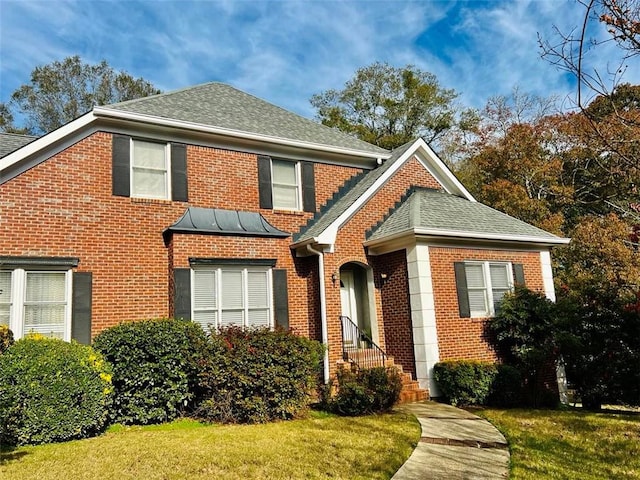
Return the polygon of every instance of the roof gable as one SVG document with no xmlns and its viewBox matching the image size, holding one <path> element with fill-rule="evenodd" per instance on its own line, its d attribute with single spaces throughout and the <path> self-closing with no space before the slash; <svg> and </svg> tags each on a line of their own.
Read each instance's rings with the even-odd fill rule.
<svg viewBox="0 0 640 480">
<path fill-rule="evenodd" d="M 294 248 L 310 243 L 326 245 L 331 249 L 335 240 L 339 228 L 351 218 L 406 162 L 412 158 L 416 157 L 429 173 L 442 185 L 444 190 L 453 195 L 458 195 L 470 202 L 476 202 L 472 196 L 430 148 L 423 139 L 418 139 L 394 150 L 391 156 L 379 167 L 366 173 L 358 178 L 356 183 L 343 193 L 336 199 L 332 199 L 294 238 Z"/>
</svg>

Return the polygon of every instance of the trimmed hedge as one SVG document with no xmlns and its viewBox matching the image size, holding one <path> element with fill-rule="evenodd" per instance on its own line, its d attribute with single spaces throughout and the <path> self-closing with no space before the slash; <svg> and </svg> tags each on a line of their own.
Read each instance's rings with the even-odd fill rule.
<svg viewBox="0 0 640 480">
<path fill-rule="evenodd" d="M 486 404 L 490 393 L 492 384 L 497 372 L 496 365 L 492 363 L 468 360 L 455 360 L 436 363 L 434 367 L 434 376 L 444 398 L 447 402 L 453 405 L 467 405 Z"/>
<path fill-rule="evenodd" d="M 368 369 L 358 369 L 354 371 L 349 369 L 342 369 L 337 373 L 336 393 L 332 398 L 330 394 L 334 382 L 323 392 L 322 407 L 337 414 L 347 416 L 356 416 L 389 411 L 398 400 L 402 389 L 402 380 L 397 368 L 376 367 Z"/>
<path fill-rule="evenodd" d="M 434 377 L 442 393 L 444 400 L 453 405 L 490 405 L 502 407 L 512 407 L 522 404 L 522 376 L 519 370 L 513 366 L 472 360 L 452 360 L 438 363 L 434 365 Z"/>
<path fill-rule="evenodd" d="M 112 421 L 127 424 L 149 424 L 165 422 L 177 418 L 184 410 L 193 406 L 198 386 L 198 376 L 207 354 L 207 341 L 205 333 L 199 325 L 189 321 L 168 319 L 156 319 L 125 323 L 104 330 L 94 339 L 94 346 L 113 366 L 113 382 L 115 394 L 112 416 Z"/>
<path fill-rule="evenodd" d="M 101 355 L 88 346 L 74 342 L 68 343 L 61 340 L 46 338 L 40 335 L 33 335 L 17 341 L 0 357 L 0 444 L 19 445 L 58 442 L 89 437 L 101 432 L 108 423 L 108 411 L 112 398 L 111 371 L 110 366 Z"/>
<path fill-rule="evenodd" d="M 210 350 L 208 360 L 200 377 L 201 399 L 194 416 L 204 421 L 228 423 L 260 423 L 273 420 L 294 418 L 307 406 L 319 375 L 323 348 L 320 343 L 283 330 L 253 329 L 244 329 L 237 327 L 230 327 L 211 333 L 209 340 Z"/>
</svg>

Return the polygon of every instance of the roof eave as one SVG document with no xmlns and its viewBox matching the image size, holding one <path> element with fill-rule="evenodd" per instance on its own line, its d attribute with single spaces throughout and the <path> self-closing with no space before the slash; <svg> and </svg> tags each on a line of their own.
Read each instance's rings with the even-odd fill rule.
<svg viewBox="0 0 640 480">
<path fill-rule="evenodd" d="M 93 112 L 96 117 L 115 119 L 143 123 L 147 123 L 186 130 L 201 132 L 210 134 L 276 144 L 290 147 L 327 152 L 336 154 L 374 159 L 386 159 L 391 156 L 391 152 L 374 152 L 303 141 L 253 133 L 249 132 L 167 118 L 119 110 L 101 107 L 94 107 Z"/>
<path fill-rule="evenodd" d="M 554 237 L 544 237 L 520 235 L 512 235 L 494 234 L 436 229 L 410 228 L 405 230 L 379 238 L 365 241 L 364 246 L 369 247 L 373 247 L 408 236 L 423 237 L 428 237 L 432 239 L 453 239 L 460 240 L 465 239 L 475 241 L 484 241 L 504 243 L 511 243 L 532 244 L 549 247 L 560 245 L 565 245 L 570 242 L 570 238 Z"/>
<path fill-rule="evenodd" d="M 0 158 L 0 172 L 19 162 L 24 159 L 37 154 L 42 150 L 58 143 L 70 135 L 95 121 L 95 117 L 92 112 L 88 112 L 80 117 L 39 138 L 36 139 L 24 146 L 10 153 L 4 157 Z"/>
</svg>

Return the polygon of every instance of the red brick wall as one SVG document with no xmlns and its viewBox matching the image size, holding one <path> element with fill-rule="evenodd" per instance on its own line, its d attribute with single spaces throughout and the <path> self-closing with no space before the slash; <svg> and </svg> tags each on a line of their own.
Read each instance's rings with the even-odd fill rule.
<svg viewBox="0 0 640 480">
<path fill-rule="evenodd" d="M 325 279 L 327 286 L 327 317 L 329 341 L 330 364 L 332 368 L 341 357 L 341 331 L 339 319 L 341 312 L 340 290 L 338 286 L 331 287 L 331 273 L 337 273 L 342 265 L 349 262 L 358 262 L 364 265 L 370 264 L 363 245 L 365 239 L 365 233 L 379 221 L 383 219 L 411 186 L 421 186 L 435 188 L 441 188 L 440 184 L 435 180 L 418 160 L 414 158 L 407 161 L 345 225 L 339 230 L 336 241 L 334 253 L 325 255 Z M 375 312 L 380 336 L 379 345 L 386 350 L 385 328 L 384 327 L 386 319 L 382 307 L 381 297 L 377 288 L 374 291 Z"/>
<path fill-rule="evenodd" d="M 486 319 L 478 318 L 460 318 L 455 280 L 454 263 L 467 260 L 502 261 L 523 264 L 526 287 L 536 290 L 544 291 L 539 252 L 512 251 L 438 247 L 429 247 L 431 268 L 440 356 L 440 360 L 459 359 L 472 359 L 492 361 L 496 359 L 495 353 L 490 346 L 485 335 L 485 328 Z"/>
<path fill-rule="evenodd" d="M 415 379 L 415 360 L 413 344 L 413 333 L 409 292 L 406 252 L 405 249 L 371 258 L 374 268 L 375 278 L 380 279 L 380 275 L 384 273 L 388 276 L 381 284 L 380 291 L 384 324 L 384 336 L 386 343 L 386 352 L 394 358 L 395 363 L 403 367 L 404 372 L 411 373 Z"/>
<path fill-rule="evenodd" d="M 288 268 L 291 325 L 305 335 L 317 328 L 312 319 L 318 318 L 317 295 L 317 271 L 312 259 L 300 259 L 295 262 L 288 246 L 292 239 L 243 238 L 214 236 L 176 235 L 172 253 L 163 242 L 162 231 L 182 216 L 187 206 L 260 211 L 276 228 L 295 233 L 314 214 L 299 212 L 293 213 L 259 209 L 257 159 L 253 154 L 189 145 L 187 151 L 189 203 L 116 197 L 111 194 L 111 164 L 112 134 L 99 131 L 26 172 L 0 186 L 0 255 L 31 256 L 61 256 L 78 257 L 80 261 L 77 271 L 93 271 L 92 335 L 109 326 L 127 320 L 168 316 L 170 312 L 170 270 L 172 266 L 187 267 L 189 256 L 222 257 L 278 258 L 278 267 Z M 317 207 L 321 206 L 351 176 L 358 173 L 359 169 L 318 163 L 315 170 Z"/>
</svg>

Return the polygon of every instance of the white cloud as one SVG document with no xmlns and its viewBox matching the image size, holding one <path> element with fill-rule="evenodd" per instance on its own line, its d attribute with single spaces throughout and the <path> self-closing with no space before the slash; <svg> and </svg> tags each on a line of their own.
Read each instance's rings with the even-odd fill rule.
<svg viewBox="0 0 640 480">
<path fill-rule="evenodd" d="M 33 67 L 76 54 L 93 63 L 105 58 L 113 67 L 150 80 L 165 91 L 208 81 L 223 81 L 306 116 L 314 115 L 308 100 L 312 94 L 331 88 L 341 88 L 357 69 L 377 61 L 385 61 L 397 66 L 412 64 L 436 74 L 443 86 L 462 92 L 461 103 L 481 107 L 490 95 L 509 93 L 515 84 L 524 91 L 544 95 L 555 93 L 568 94 L 572 88 L 571 79 L 541 59 L 536 35 L 550 36 L 554 23 L 565 32 L 580 21 L 580 5 L 572 1 L 547 0 L 477 1 L 303 1 L 299 0 L 269 1 L 208 0 L 202 1 L 68 1 L 2 0 L 0 4 L 0 48 L 1 68 L 0 99 L 6 101 L 13 90 L 27 81 Z M 593 52 L 592 64 L 606 67 L 616 48 L 611 45 Z M 627 72 L 629 81 L 640 82 L 640 73 L 636 65 Z"/>
</svg>

